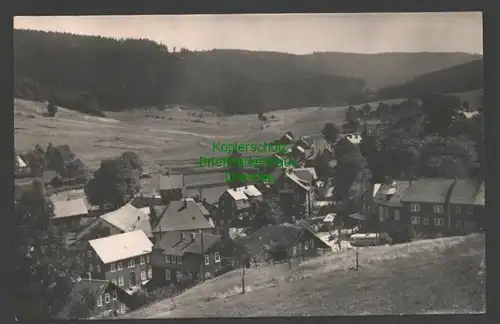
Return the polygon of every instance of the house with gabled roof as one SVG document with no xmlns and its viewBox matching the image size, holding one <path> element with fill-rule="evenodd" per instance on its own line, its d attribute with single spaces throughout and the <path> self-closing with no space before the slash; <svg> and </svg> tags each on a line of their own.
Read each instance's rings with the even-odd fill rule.
<svg viewBox="0 0 500 324">
<path fill-rule="evenodd" d="M 242 238 L 243 243 L 246 248 L 249 257 L 254 262 L 258 263 L 274 261 L 282 261 L 292 257 L 312 256 L 316 255 L 319 250 L 331 251 L 331 247 L 319 238 L 313 231 L 303 224 L 292 225 L 290 224 L 280 224 L 278 225 L 268 225 L 259 229 L 248 236 Z"/>
<path fill-rule="evenodd" d="M 133 206 L 129 203 L 128 203 L 118 209 L 100 216 L 101 221 L 101 226 L 107 235 L 113 235 L 140 230 L 144 232 L 148 238 L 153 239 L 153 234 L 150 216 L 139 209 Z"/>
<path fill-rule="evenodd" d="M 446 233 L 451 226 L 451 221 L 448 216 L 449 210 L 449 206 L 448 202 L 455 182 L 453 179 L 435 178 L 424 178 L 412 181 L 400 200 L 402 205 L 401 212 L 404 216 L 401 220 L 402 225 L 409 230 L 413 229 L 417 233 L 431 234 Z"/>
<path fill-rule="evenodd" d="M 153 244 L 142 230 L 130 232 L 94 239 L 89 241 L 80 253 L 80 258 L 83 262 L 86 275 L 93 279 L 108 280 L 122 289 L 126 292 L 131 295 L 139 288 L 151 280 L 152 276 L 152 270 L 150 266 L 150 260 Z"/>
<path fill-rule="evenodd" d="M 271 191 L 273 194 L 279 201 L 285 217 L 288 221 L 292 221 L 298 219 L 308 218 L 312 215 L 315 198 L 315 194 L 314 187 L 307 182 L 301 179 L 295 174 L 294 170 L 290 168 L 291 169 L 277 170 L 277 177 L 272 187 Z"/>
<path fill-rule="evenodd" d="M 208 210 L 200 203 L 195 202 L 192 198 L 185 198 L 180 201 L 173 201 L 164 209 L 162 214 L 158 216 L 158 220 L 153 230 L 155 242 L 161 238 L 164 233 L 171 232 L 189 232 L 201 230 L 208 232 L 212 232 L 215 227 Z"/>
<path fill-rule="evenodd" d="M 373 202 L 371 205 L 372 213 L 378 221 L 380 230 L 384 232 L 399 232 L 409 223 L 403 219 L 401 199 L 410 185 L 410 181 L 398 181 L 394 180 L 386 183 L 376 184 L 376 187 L 378 184 L 378 190 L 374 193 Z M 370 205 L 368 205 L 368 210 L 370 210 Z"/>
<path fill-rule="evenodd" d="M 160 285 L 169 283 L 180 284 L 188 284 L 196 282 L 202 279 L 209 279 L 213 277 L 221 267 L 222 262 L 220 252 L 220 246 L 221 236 L 200 232 L 193 232 L 189 233 L 181 232 L 169 232 L 163 234 L 161 238 L 155 243 L 152 254 L 153 282 Z"/>
<path fill-rule="evenodd" d="M 219 199 L 218 206 L 214 219 L 216 226 L 220 229 L 220 233 L 226 235 L 230 228 L 242 228 L 250 226 L 259 204 L 264 199 L 262 194 L 253 184 L 236 188 L 229 188 L 223 192 Z"/>
<path fill-rule="evenodd" d="M 184 174 L 171 174 L 167 173 L 167 174 L 159 176 L 158 181 L 158 190 L 161 196 L 163 204 L 167 204 L 172 201 L 179 201 L 184 197 L 185 193 L 185 189 Z"/>
<path fill-rule="evenodd" d="M 15 163 L 14 176 L 17 177 L 26 177 L 31 175 L 31 171 L 29 167 L 26 162 L 22 159 L 20 155 L 16 155 L 15 158 Z"/>
<path fill-rule="evenodd" d="M 88 212 L 88 206 L 86 200 L 83 198 L 76 199 L 56 201 L 53 201 L 54 207 L 54 215 L 52 219 L 55 226 L 66 231 L 70 231 L 70 232 L 78 230 L 80 228 L 80 224 L 83 218 L 90 218 Z"/>
<path fill-rule="evenodd" d="M 315 168 L 311 167 L 307 168 L 297 168 L 293 170 L 293 173 L 301 180 L 306 182 L 311 186 L 315 186 L 318 179 Z"/>
<path fill-rule="evenodd" d="M 73 284 L 71 291 L 65 299 L 65 303 L 60 312 L 55 317 L 62 320 L 79 319 L 88 319 L 109 318 L 118 316 L 126 313 L 133 308 L 133 303 L 130 297 L 118 286 L 107 280 L 89 279 L 82 279 Z"/>
</svg>

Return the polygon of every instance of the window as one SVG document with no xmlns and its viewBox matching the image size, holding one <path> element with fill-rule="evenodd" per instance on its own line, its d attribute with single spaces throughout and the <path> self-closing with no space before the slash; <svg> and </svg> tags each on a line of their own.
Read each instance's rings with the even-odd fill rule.
<svg viewBox="0 0 500 324">
<path fill-rule="evenodd" d="M 120 309 L 120 311 L 123 315 L 126 311 L 126 307 L 125 304 L 122 303 Z"/>
<path fill-rule="evenodd" d="M 171 263 L 171 259 L 170 255 L 165 255 L 165 262 L 167 263 Z"/>
<path fill-rule="evenodd" d="M 116 271 L 116 267 L 115 263 L 111 263 L 110 266 L 110 270 L 111 272 L 115 272 Z"/>
<path fill-rule="evenodd" d="M 150 268 L 152 267 L 148 268 L 147 275 L 150 280 L 152 277 L 152 268 Z"/>
<path fill-rule="evenodd" d="M 117 270 L 122 270 L 123 268 L 122 262 L 118 262 L 117 266 Z"/>
<path fill-rule="evenodd" d="M 442 205 L 434 205 L 434 207 L 433 208 L 435 213 L 444 213 L 444 206 Z"/>
<path fill-rule="evenodd" d="M 117 300 L 117 291 L 115 291 L 117 290 L 113 291 L 112 295 L 112 299 L 115 300 Z"/>
<path fill-rule="evenodd" d="M 146 255 L 146 263 L 148 263 L 149 265 L 150 261 L 150 255 Z"/>
<path fill-rule="evenodd" d="M 128 268 L 131 268 L 135 266 L 135 259 L 130 259 L 128 262 Z"/>
<path fill-rule="evenodd" d="M 219 252 L 215 252 L 214 258 L 214 262 L 216 263 L 220 263 L 220 256 Z"/>
<path fill-rule="evenodd" d="M 429 218 L 428 217 L 424 217 L 423 222 L 424 225 L 428 225 L 429 223 Z"/>
<path fill-rule="evenodd" d="M 178 282 L 181 278 L 182 280 L 183 275 L 181 271 L 177 271 L 176 274 L 176 275 Z"/>
<path fill-rule="evenodd" d="M 124 278 L 123 277 L 119 277 L 119 286 L 124 286 Z"/>
<path fill-rule="evenodd" d="M 224 225 L 224 221 L 222 218 L 219 223 L 221 224 L 219 225 Z"/>
<path fill-rule="evenodd" d="M 144 281 L 147 279 L 146 272 L 147 271 L 141 271 L 141 280 Z"/>
<path fill-rule="evenodd" d="M 468 207 L 467 210 L 468 215 L 469 214 L 473 214 L 473 207 Z"/>
<path fill-rule="evenodd" d="M 88 269 L 89 272 L 93 272 L 93 265 L 91 264 L 89 264 Z"/>
<path fill-rule="evenodd" d="M 456 221 L 456 228 L 460 228 L 461 226 L 461 221 Z"/>
<path fill-rule="evenodd" d="M 382 219 L 384 212 L 384 208 L 381 206 L 379 206 L 379 217 Z"/>
<path fill-rule="evenodd" d="M 204 263 L 205 265 L 209 265 L 209 255 L 205 255 L 204 258 Z"/>
<path fill-rule="evenodd" d="M 110 301 L 110 295 L 111 294 L 107 293 L 105 295 L 105 303 L 109 303 Z"/>
<path fill-rule="evenodd" d="M 165 272 L 165 276 L 166 280 L 171 280 L 171 271 L 168 269 L 166 269 Z"/>
<path fill-rule="evenodd" d="M 145 264 L 145 258 L 146 257 L 142 256 L 140 258 L 140 264 L 143 265 Z"/>
<path fill-rule="evenodd" d="M 87 251 L 87 255 L 90 259 L 92 256 L 92 251 L 90 250 Z"/>
<path fill-rule="evenodd" d="M 100 265 L 96 265 L 96 269 L 97 273 L 100 273 L 101 272 L 101 268 Z"/>
<path fill-rule="evenodd" d="M 411 204 L 410 207 L 411 212 L 418 212 L 420 211 L 420 207 L 419 204 Z"/>
<path fill-rule="evenodd" d="M 102 307 L 103 303 L 102 298 L 102 296 L 100 296 L 97 301 L 97 305 L 98 307 Z"/>
<path fill-rule="evenodd" d="M 470 225 L 471 225 L 471 229 L 475 229 L 476 227 L 476 223 L 475 222 L 471 222 Z"/>
<path fill-rule="evenodd" d="M 178 263 L 177 262 L 177 256 L 171 256 L 171 262 L 174 264 Z"/>
<path fill-rule="evenodd" d="M 435 218 L 434 221 L 434 225 L 437 226 L 443 226 L 444 224 L 444 219 L 442 218 Z"/>
<path fill-rule="evenodd" d="M 105 317 L 108 317 L 109 315 L 108 310 L 106 310 L 103 312 L 103 316 Z"/>
<path fill-rule="evenodd" d="M 459 206 L 455 206 L 455 212 L 456 214 L 460 214 L 461 212 L 461 207 Z"/>
<path fill-rule="evenodd" d="M 464 221 L 464 226 L 467 230 L 469 227 L 469 221 Z"/>
<path fill-rule="evenodd" d="M 420 224 L 420 217 L 413 216 L 411 217 L 412 223 L 412 224 L 417 225 L 415 224 Z"/>
<path fill-rule="evenodd" d="M 182 264 L 183 262 L 183 257 L 182 256 L 178 256 L 177 258 L 177 262 L 178 264 Z"/>
<path fill-rule="evenodd" d="M 115 285 L 117 285 L 117 280 L 116 279 L 112 279 L 111 282 Z"/>
<path fill-rule="evenodd" d="M 394 213 L 394 218 L 395 220 L 399 220 L 400 218 L 400 212 L 399 210 L 395 210 Z"/>
</svg>

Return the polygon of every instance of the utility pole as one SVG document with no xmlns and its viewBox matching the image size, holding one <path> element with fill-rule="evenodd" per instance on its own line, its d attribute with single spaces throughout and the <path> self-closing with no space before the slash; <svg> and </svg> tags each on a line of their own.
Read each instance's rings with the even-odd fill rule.
<svg viewBox="0 0 500 324">
<path fill-rule="evenodd" d="M 244 265 L 243 263 L 242 272 L 242 294 L 245 294 L 245 273 L 246 261 Z"/>
<path fill-rule="evenodd" d="M 204 247 L 203 234 L 203 230 L 200 230 L 201 242 L 201 246 L 202 264 L 202 282 L 206 281 L 205 280 L 205 260 Z"/>
</svg>

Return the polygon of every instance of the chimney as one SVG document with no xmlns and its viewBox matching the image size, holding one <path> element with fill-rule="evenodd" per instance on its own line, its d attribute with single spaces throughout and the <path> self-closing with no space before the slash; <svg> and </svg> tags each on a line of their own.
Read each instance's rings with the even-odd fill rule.
<svg viewBox="0 0 500 324">
<path fill-rule="evenodd" d="M 203 197 L 202 192 L 202 188 L 199 188 L 198 191 L 200 199 L 204 198 Z"/>
<path fill-rule="evenodd" d="M 196 234 L 195 233 L 191 233 L 191 242 L 194 242 L 196 238 Z"/>
<path fill-rule="evenodd" d="M 180 240 L 183 241 L 185 237 L 185 234 L 181 232 L 180 235 Z"/>
<path fill-rule="evenodd" d="M 91 272 L 86 273 L 88 274 L 88 279 L 91 280 L 92 280 L 92 277 Z"/>
</svg>

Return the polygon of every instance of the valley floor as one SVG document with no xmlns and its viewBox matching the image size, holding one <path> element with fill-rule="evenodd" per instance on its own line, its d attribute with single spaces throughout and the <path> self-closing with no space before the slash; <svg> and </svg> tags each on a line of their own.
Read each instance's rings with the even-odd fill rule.
<svg viewBox="0 0 500 324">
<path fill-rule="evenodd" d="M 169 298 L 124 316 L 122 318 L 230 317 L 275 316 L 354 315 L 453 313 L 479 313 L 485 311 L 484 234 L 469 236 L 426 240 L 405 244 L 361 249 L 359 253 L 359 271 L 352 270 L 355 263 L 355 251 L 351 250 L 338 253 L 333 253 L 292 265 L 291 270 L 288 264 L 280 264 L 268 267 L 247 269 L 245 278 L 247 292 L 241 295 L 241 270 L 234 271 L 206 282 L 187 291 L 175 298 L 176 309 Z"/>
</svg>

